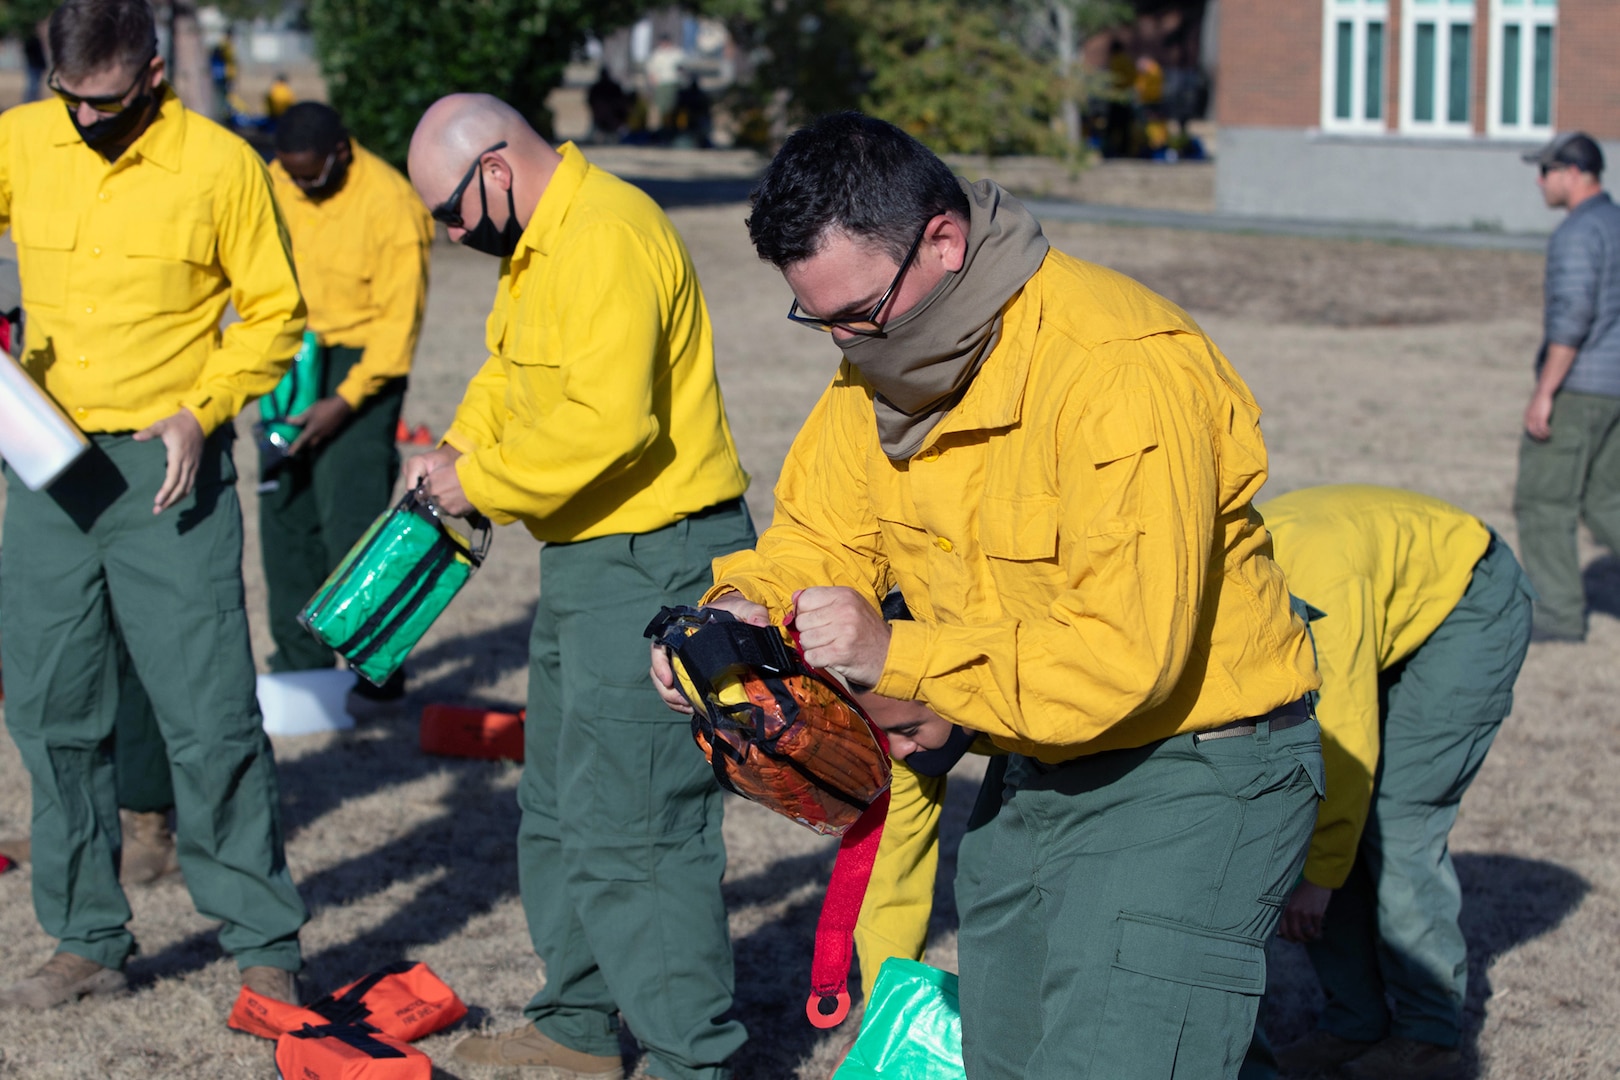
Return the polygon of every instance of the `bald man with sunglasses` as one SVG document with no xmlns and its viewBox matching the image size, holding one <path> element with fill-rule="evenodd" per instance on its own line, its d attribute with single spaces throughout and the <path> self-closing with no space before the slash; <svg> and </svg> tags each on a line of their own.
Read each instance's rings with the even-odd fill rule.
<svg viewBox="0 0 1620 1080">
<path fill-rule="evenodd" d="M 533 947 L 545 964 L 545 985 L 524 1010 L 528 1023 L 502 1036 L 471 1036 L 455 1049 L 464 1063 L 531 1067 L 550 1079 L 623 1077 L 617 1031 L 621 1015 L 647 1053 L 649 1074 L 674 1080 L 723 1080 L 746 1031 L 732 1018 L 733 964 L 720 881 L 724 866 L 721 794 L 683 719 L 670 714 L 646 688 L 647 654 L 642 632 L 652 614 L 703 591 L 712 559 L 751 546 L 755 534 L 741 496 L 746 487 L 715 376 L 711 325 L 691 257 L 666 216 L 644 193 L 590 164 L 572 143 L 552 148 L 509 106 L 485 95 L 455 95 L 428 109 L 411 142 L 408 174 L 452 240 L 503 260 L 486 336 L 489 358 L 469 385 L 443 446 L 406 463 L 405 483 L 422 483 L 441 507 L 460 515 L 475 509 L 500 524 L 520 522 L 545 546 L 540 555 L 541 592 L 530 644 L 530 681 L 518 851 L 522 897 Z"/>
<path fill-rule="evenodd" d="M 0 114 L 0 225 L 13 228 L 28 328 L 22 363 L 90 439 L 88 454 L 47 489 L 33 493 L 8 477 L 0 587 L 0 648 L 7 677 L 6 722 L 33 783 L 33 898 L 40 923 L 60 944 L 46 965 L 22 979 L 0 973 L 0 1007 L 37 1009 L 127 989 L 124 966 L 135 950 L 130 909 L 118 881 L 121 842 L 113 755 L 120 641 L 152 705 L 173 783 L 180 865 L 199 913 L 222 923 L 219 942 L 239 965 L 243 984 L 280 1001 L 296 1000 L 304 907 L 285 865 L 274 759 L 258 711 L 241 576 L 242 530 L 231 452 L 232 420 L 247 402 L 275 386 L 302 337 L 305 308 L 265 168 L 248 144 L 186 109 L 167 85 L 146 0 L 68 0 L 49 19 L 53 99 Z M 228 303 L 241 319 L 221 329 Z"/>
</svg>

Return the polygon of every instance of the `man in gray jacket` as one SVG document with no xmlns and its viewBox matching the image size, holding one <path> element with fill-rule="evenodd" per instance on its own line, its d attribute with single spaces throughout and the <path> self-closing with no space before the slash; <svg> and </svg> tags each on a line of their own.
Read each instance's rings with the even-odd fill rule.
<svg viewBox="0 0 1620 1080">
<path fill-rule="evenodd" d="M 1583 516 L 1597 541 L 1620 552 L 1620 211 L 1602 187 L 1603 154 L 1595 141 L 1581 132 L 1563 134 L 1525 160 L 1540 167 L 1540 187 L 1548 207 L 1567 209 L 1567 217 L 1550 239 L 1545 287 L 1544 340 L 1537 363 L 1537 385 L 1525 412 L 1515 503 L 1522 563 L 1539 595 L 1534 614 L 1532 641 L 1582 641 L 1586 632 L 1585 598 L 1576 544 L 1576 523 Z"/>
</svg>

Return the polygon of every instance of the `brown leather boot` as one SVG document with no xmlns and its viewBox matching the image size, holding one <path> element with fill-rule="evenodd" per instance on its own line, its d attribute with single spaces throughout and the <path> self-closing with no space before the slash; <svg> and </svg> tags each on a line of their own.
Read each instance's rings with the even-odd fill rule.
<svg viewBox="0 0 1620 1080">
<path fill-rule="evenodd" d="M 72 1002 L 89 995 L 114 996 L 127 992 L 127 980 L 123 972 L 67 952 L 58 952 L 30 976 L 0 990 L 0 1008 L 41 1010 Z"/>
<path fill-rule="evenodd" d="M 125 886 L 151 884 L 179 870 L 175 839 L 169 828 L 166 812 L 141 813 L 120 809 L 120 820 L 123 836 L 123 848 L 119 882 Z"/>
<path fill-rule="evenodd" d="M 241 970 L 241 985 L 258 995 L 293 1005 L 301 1005 L 296 974 L 281 968 L 256 964 Z"/>
<path fill-rule="evenodd" d="M 1455 1076 L 1464 1062 L 1458 1049 L 1401 1037 L 1389 1037 L 1341 1068 L 1340 1075 L 1348 1080 L 1441 1080 Z"/>
<path fill-rule="evenodd" d="M 579 1052 L 554 1041 L 528 1023 L 519 1028 L 499 1035 L 473 1035 L 463 1040 L 454 1048 L 452 1056 L 463 1064 L 525 1067 L 524 1078 L 536 1080 L 623 1080 L 624 1074 L 620 1056 L 600 1056 Z"/>
<path fill-rule="evenodd" d="M 15 863 L 22 864 L 30 861 L 31 851 L 31 845 L 29 837 L 7 837 L 0 839 L 0 856 L 5 856 Z"/>
</svg>

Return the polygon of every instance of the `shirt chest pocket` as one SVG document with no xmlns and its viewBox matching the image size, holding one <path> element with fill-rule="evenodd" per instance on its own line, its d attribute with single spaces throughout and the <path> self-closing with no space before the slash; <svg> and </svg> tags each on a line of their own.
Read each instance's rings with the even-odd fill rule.
<svg viewBox="0 0 1620 1080">
<path fill-rule="evenodd" d="M 133 221 L 124 228 L 122 248 L 127 259 L 128 281 L 119 283 L 120 297 L 127 296 L 136 312 L 177 312 L 192 309 L 201 297 L 213 291 L 216 234 L 210 221 L 182 220 Z"/>
<path fill-rule="evenodd" d="M 18 217 L 13 223 L 14 238 L 19 250 L 19 265 L 23 303 L 26 308 L 50 307 L 57 308 L 65 305 L 72 253 L 76 245 L 78 223 L 73 215 L 26 215 Z"/>
<path fill-rule="evenodd" d="M 523 319 L 519 313 L 513 312 L 505 326 L 501 354 L 508 375 L 507 406 L 511 415 L 521 423 L 533 423 L 545 417 L 561 405 L 565 395 L 565 373 L 560 361 L 560 350 L 552 332 L 536 322 Z"/>
</svg>

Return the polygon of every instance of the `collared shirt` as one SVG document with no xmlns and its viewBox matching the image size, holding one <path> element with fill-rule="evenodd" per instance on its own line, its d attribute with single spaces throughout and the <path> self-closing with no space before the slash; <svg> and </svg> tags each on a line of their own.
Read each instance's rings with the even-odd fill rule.
<svg viewBox="0 0 1620 1080">
<path fill-rule="evenodd" d="M 362 354 L 335 392 L 356 409 L 388 380 L 408 375 L 420 332 L 427 289 L 433 229 L 431 216 L 407 180 L 396 170 L 351 139 L 352 159 L 343 187 L 326 200 L 310 199 L 277 162 L 269 166 L 277 197 L 285 217 L 301 286 L 309 308 L 308 325 L 325 344 L 364 349 Z"/>
<path fill-rule="evenodd" d="M 716 590 L 734 587 L 782 619 L 794 590 L 813 585 L 851 586 L 874 601 L 898 585 L 917 621 L 895 623 L 878 694 L 924 702 L 955 723 L 986 733 L 1001 747 L 1050 761 L 1138 745 L 1260 714 L 1298 698 L 1318 684 L 1305 625 L 1291 613 L 1282 573 L 1270 557 L 1270 537 L 1249 504 L 1267 476 L 1258 407 L 1230 364 L 1184 312 L 1121 275 L 1054 251 L 1005 311 L 1002 337 L 962 399 L 909 461 L 891 462 L 878 442 L 870 386 L 845 362 L 801 429 L 782 471 L 774 522 L 755 549 L 716 561 Z"/>
<path fill-rule="evenodd" d="M 17 247 L 23 304 L 29 316 L 24 366 L 86 432 L 138 430 L 185 407 L 196 416 L 206 434 L 232 419 L 250 399 L 273 389 L 299 344 L 306 316 L 285 234 L 262 161 L 244 141 L 184 107 L 165 85 L 158 119 L 112 164 L 82 142 L 61 101 L 50 99 L 0 113 L 0 227 L 10 224 Z M 219 330 L 227 304 L 233 305 L 241 321 Z"/>
<path fill-rule="evenodd" d="M 1545 292 L 1544 341 L 1577 348 L 1576 360 L 1559 389 L 1620 398 L 1620 210 L 1605 191 L 1586 199 L 1570 212 L 1549 240 Z"/>
<path fill-rule="evenodd" d="M 470 384 L 444 441 L 464 452 L 456 466 L 465 495 L 473 505 L 499 524 L 520 521 L 540 540 L 560 543 L 611 534 L 648 532 L 743 493 L 748 480 L 739 463 L 714 370 L 712 333 L 704 299 L 687 248 L 664 213 L 644 192 L 591 165 L 570 142 L 512 256 L 504 262 L 485 336 L 490 356 Z"/>
<path fill-rule="evenodd" d="M 1290 591 L 1325 614 L 1311 623 L 1322 681 L 1318 706 L 1327 794 L 1319 810 L 1304 875 L 1315 884 L 1337 889 L 1349 874 L 1367 816 L 1380 749 L 1379 674 L 1410 656 L 1455 608 L 1472 580 L 1474 567 L 1490 545 L 1490 532 L 1477 518 L 1440 500 L 1406 491 L 1360 485 L 1332 485 L 1296 491 L 1264 503 L 1259 508 L 1275 540 L 1276 559 L 1283 568 Z"/>
</svg>

